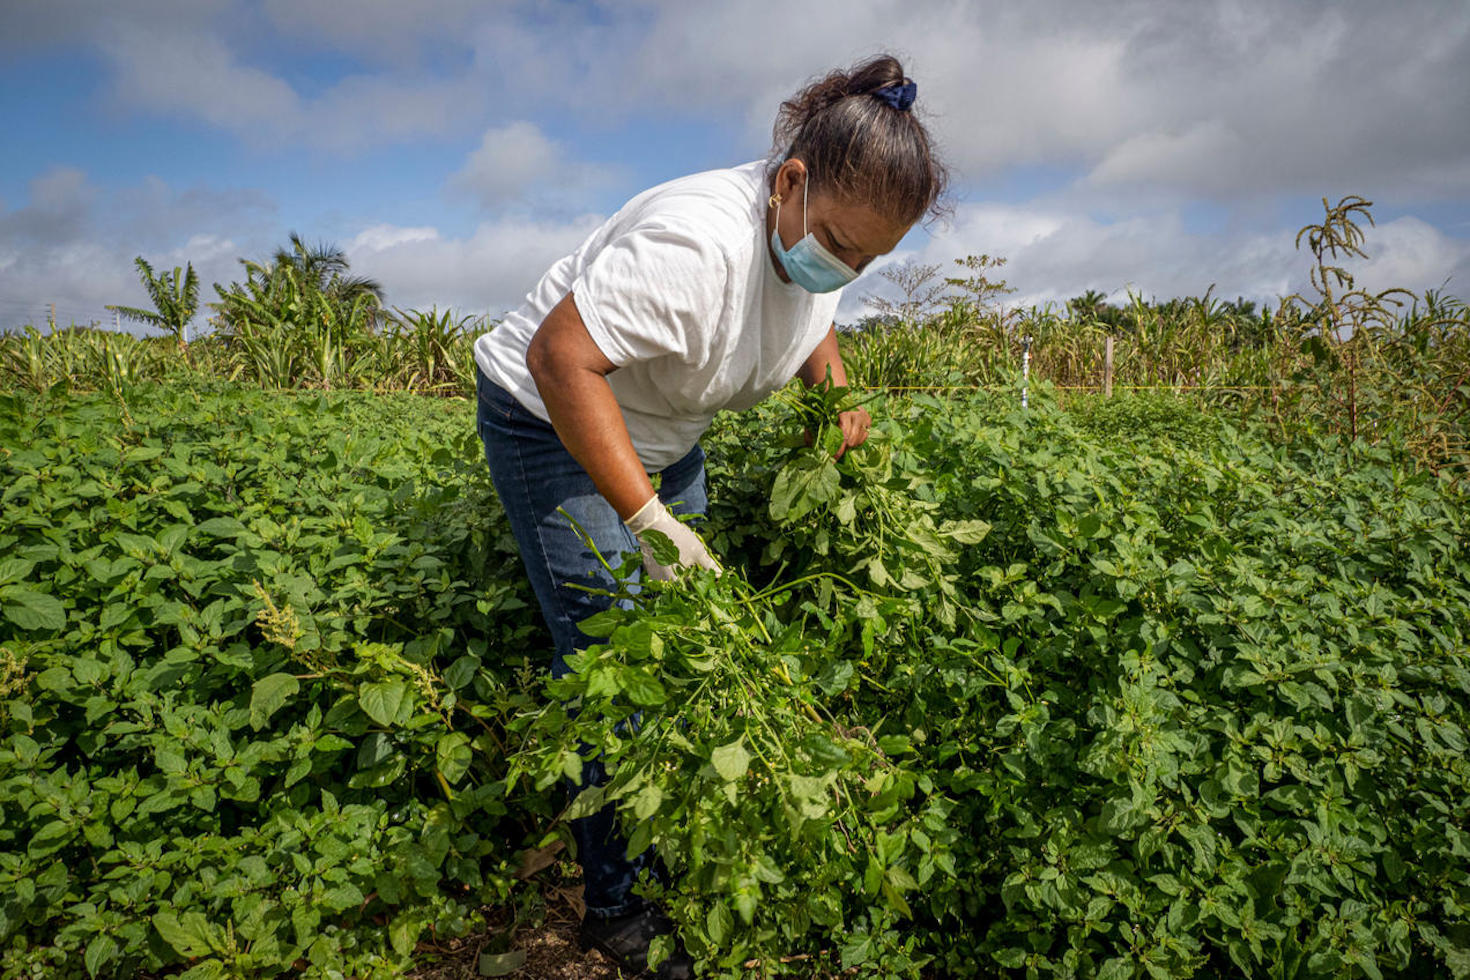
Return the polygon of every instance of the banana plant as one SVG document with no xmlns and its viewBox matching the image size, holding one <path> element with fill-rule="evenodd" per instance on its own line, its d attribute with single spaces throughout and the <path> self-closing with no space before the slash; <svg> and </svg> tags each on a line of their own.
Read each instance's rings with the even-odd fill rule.
<svg viewBox="0 0 1470 980">
<path fill-rule="evenodd" d="M 181 353 L 188 347 L 187 326 L 199 309 L 199 280 L 190 262 L 182 269 L 176 266 L 172 271 L 155 274 L 150 264 L 139 255 L 135 261 L 142 283 L 154 305 L 152 310 L 122 305 L 107 305 L 107 309 L 115 312 L 124 318 L 166 330 L 173 336 Z"/>
</svg>

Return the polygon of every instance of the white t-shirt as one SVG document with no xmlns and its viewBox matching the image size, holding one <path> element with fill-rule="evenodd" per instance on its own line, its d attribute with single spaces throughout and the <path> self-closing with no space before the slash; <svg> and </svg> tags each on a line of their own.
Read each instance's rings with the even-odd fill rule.
<svg viewBox="0 0 1470 980">
<path fill-rule="evenodd" d="M 789 381 L 832 326 L 841 290 L 817 295 L 778 278 L 767 248 L 765 161 L 756 161 L 736 168 L 699 173 L 651 188 L 630 201 L 569 255 L 552 265 L 519 308 L 475 341 L 474 350 L 479 369 L 543 421 L 549 416 L 524 360 L 529 341 L 549 311 L 569 292 L 594 343 L 617 368 L 607 376 L 642 464 L 654 473 L 681 459 L 692 448 L 720 409 L 747 409 Z"/>
</svg>

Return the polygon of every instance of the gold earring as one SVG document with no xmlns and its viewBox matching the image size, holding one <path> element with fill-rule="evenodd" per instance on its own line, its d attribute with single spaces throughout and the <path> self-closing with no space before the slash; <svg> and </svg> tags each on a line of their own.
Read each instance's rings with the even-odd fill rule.
<svg viewBox="0 0 1470 980">
<path fill-rule="evenodd" d="M 773 193 L 768 200 L 768 207 L 778 207 L 782 202 L 781 195 L 778 193 Z"/>
</svg>

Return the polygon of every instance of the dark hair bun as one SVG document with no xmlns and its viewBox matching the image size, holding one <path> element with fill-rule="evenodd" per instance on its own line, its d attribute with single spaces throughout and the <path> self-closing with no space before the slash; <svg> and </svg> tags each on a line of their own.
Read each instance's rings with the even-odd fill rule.
<svg viewBox="0 0 1470 980">
<path fill-rule="evenodd" d="M 926 214 L 939 215 L 948 173 L 935 156 L 927 130 L 907 108 L 911 100 L 878 93 L 911 83 L 897 58 L 881 54 L 846 70 L 835 70 L 812 82 L 781 105 L 774 128 L 776 164 L 797 157 L 807 166 L 812 191 L 838 194 L 846 199 L 859 201 L 910 225 Z"/>
</svg>

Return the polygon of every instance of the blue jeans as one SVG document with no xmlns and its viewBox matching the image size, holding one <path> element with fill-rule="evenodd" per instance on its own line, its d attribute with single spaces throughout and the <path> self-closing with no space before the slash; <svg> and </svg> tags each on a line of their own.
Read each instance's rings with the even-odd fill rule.
<svg viewBox="0 0 1470 980">
<path fill-rule="evenodd" d="M 626 553 L 639 551 L 636 540 L 578 462 L 567 451 L 551 425 L 532 414 L 511 395 L 477 370 L 477 424 L 494 486 L 506 512 L 527 573 L 555 645 L 550 667 L 555 678 L 569 672 L 565 657 L 603 638 L 587 636 L 577 624 L 609 606 L 611 599 L 567 586 L 569 582 L 612 590 L 616 584 L 558 509 L 564 509 L 583 529 L 610 565 L 618 567 Z M 584 901 L 590 914 L 606 918 L 634 911 L 641 905 L 630 889 L 652 856 L 649 850 L 630 862 L 626 857 L 626 841 L 618 831 L 613 804 L 595 815 L 570 822 L 584 876 Z M 697 445 L 684 457 L 662 471 L 658 496 L 676 514 L 704 515 L 707 506 L 703 449 Z M 584 764 L 583 785 L 598 785 L 607 778 L 599 759 Z"/>
</svg>

